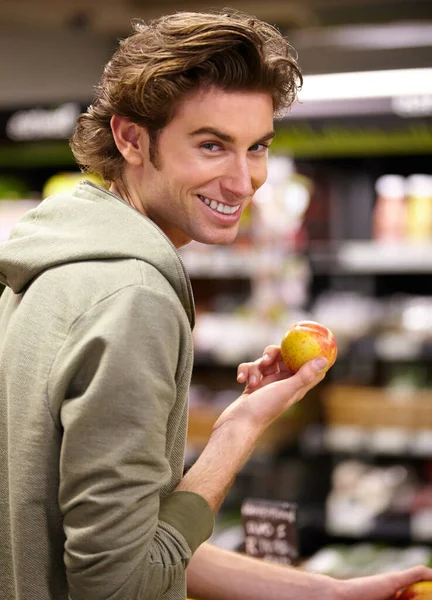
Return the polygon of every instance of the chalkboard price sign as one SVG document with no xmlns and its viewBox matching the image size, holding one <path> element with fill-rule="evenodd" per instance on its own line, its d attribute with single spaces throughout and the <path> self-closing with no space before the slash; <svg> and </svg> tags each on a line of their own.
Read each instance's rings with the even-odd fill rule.
<svg viewBox="0 0 432 600">
<path fill-rule="evenodd" d="M 248 499 L 242 504 L 241 511 L 245 534 L 245 550 L 248 555 L 283 564 L 292 565 L 296 564 L 298 560 L 298 547 L 296 525 L 296 515 L 297 505 L 292 503 L 257 499 Z"/>
</svg>

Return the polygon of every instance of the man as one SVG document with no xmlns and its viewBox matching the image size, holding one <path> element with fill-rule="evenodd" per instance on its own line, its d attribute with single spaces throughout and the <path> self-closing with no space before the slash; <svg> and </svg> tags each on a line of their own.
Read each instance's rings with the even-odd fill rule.
<svg viewBox="0 0 432 600">
<path fill-rule="evenodd" d="M 82 169 L 100 173 L 110 185 L 109 191 L 84 181 L 70 194 L 49 198 L 22 219 L 0 252 L 0 274 L 7 289 L 0 300 L 0 477 L 0 595 L 3 600 L 114 600 L 185 599 L 186 593 L 201 600 L 250 599 L 384 600 L 410 582 L 432 577 L 432 572 L 422 566 L 406 572 L 345 582 L 269 564 L 214 548 L 206 542 L 212 531 L 213 520 L 233 480 L 265 428 L 322 379 L 323 358 L 306 365 L 293 377 L 283 367 L 278 347 L 269 347 L 257 362 L 240 365 L 237 378 L 246 384 L 243 394 L 217 420 L 207 447 L 186 475 L 182 476 L 187 423 L 187 396 L 192 367 L 191 331 L 195 317 L 190 283 L 177 249 L 193 239 L 209 244 L 229 244 L 236 236 L 240 215 L 266 177 L 267 149 L 273 137 L 273 117 L 292 103 L 301 76 L 286 41 L 275 29 L 246 15 L 178 13 L 147 25 L 138 23 L 106 67 L 93 105 L 79 118 L 71 146 Z"/>
</svg>

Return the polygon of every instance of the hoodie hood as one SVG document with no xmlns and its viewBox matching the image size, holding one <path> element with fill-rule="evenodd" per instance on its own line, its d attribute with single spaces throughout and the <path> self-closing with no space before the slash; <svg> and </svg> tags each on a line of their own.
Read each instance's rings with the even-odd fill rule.
<svg viewBox="0 0 432 600">
<path fill-rule="evenodd" d="M 159 270 L 174 288 L 186 311 L 192 327 L 194 323 L 194 305 L 190 281 L 180 256 L 173 244 L 155 223 L 112 193 L 87 181 L 82 181 L 71 194 L 63 194 L 47 198 L 35 209 L 31 210 L 20 219 L 13 229 L 9 241 L 0 244 L 0 282 L 12 289 L 14 293 L 20 293 L 34 278 L 47 269 L 66 263 L 88 260 L 135 258 L 147 262 Z"/>
</svg>

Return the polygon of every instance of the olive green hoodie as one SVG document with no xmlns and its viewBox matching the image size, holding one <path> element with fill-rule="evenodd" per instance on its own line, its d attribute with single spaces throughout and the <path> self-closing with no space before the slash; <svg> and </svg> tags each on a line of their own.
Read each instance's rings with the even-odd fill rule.
<svg viewBox="0 0 432 600">
<path fill-rule="evenodd" d="M 0 300 L 0 600 L 110 600 L 185 599 L 185 570 L 192 553 L 212 533 L 213 515 L 205 499 L 194 493 L 173 491 L 182 477 L 187 425 L 187 399 L 192 367 L 192 335 L 194 309 L 190 283 L 176 249 L 155 224 L 112 194 L 86 181 L 69 194 L 51 197 L 17 223 L 9 241 L 0 245 L 0 281 L 7 287 Z"/>
</svg>

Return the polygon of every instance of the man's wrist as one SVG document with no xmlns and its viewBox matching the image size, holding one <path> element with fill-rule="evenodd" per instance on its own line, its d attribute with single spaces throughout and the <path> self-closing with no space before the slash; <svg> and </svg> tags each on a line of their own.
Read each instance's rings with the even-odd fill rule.
<svg viewBox="0 0 432 600">
<path fill-rule="evenodd" d="M 214 424 L 211 438 L 215 434 L 219 435 L 223 432 L 230 432 L 229 436 L 239 436 L 253 446 L 259 437 L 265 430 L 269 424 L 257 419 L 253 412 L 248 406 L 247 401 L 244 397 L 240 397 L 223 411 Z"/>
<path fill-rule="evenodd" d="M 249 424 L 236 418 L 232 418 L 223 421 L 215 427 L 207 444 L 199 458 L 189 470 L 176 489 L 178 491 L 191 491 L 201 495 L 208 503 L 215 515 L 218 510 L 232 484 L 234 479 L 245 463 L 254 449 L 258 434 Z"/>
<path fill-rule="evenodd" d="M 226 440 L 231 440 L 231 444 L 235 445 L 240 442 L 243 447 L 246 445 L 253 449 L 259 437 L 264 430 L 264 428 L 260 429 L 246 418 L 242 419 L 235 417 L 224 419 L 221 423 L 219 419 L 215 422 L 209 442 L 217 441 L 219 443 Z"/>
</svg>

